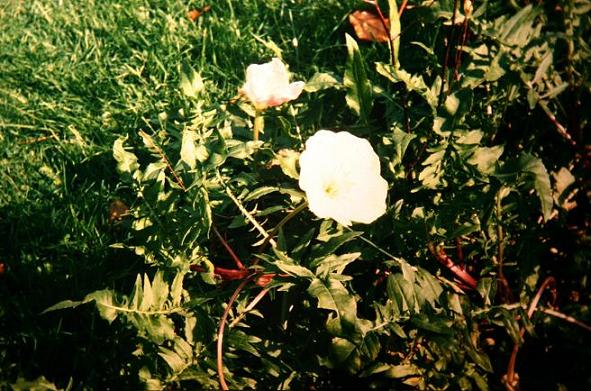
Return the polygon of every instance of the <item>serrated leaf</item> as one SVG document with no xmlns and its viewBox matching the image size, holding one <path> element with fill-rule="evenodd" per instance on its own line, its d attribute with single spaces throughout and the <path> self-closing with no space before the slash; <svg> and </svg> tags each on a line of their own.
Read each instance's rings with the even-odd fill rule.
<svg viewBox="0 0 591 391">
<path fill-rule="evenodd" d="M 480 295 L 483 299 L 485 305 L 488 306 L 492 304 L 496 291 L 494 281 L 491 277 L 483 277 L 478 280 L 477 290 Z"/>
<path fill-rule="evenodd" d="M 477 365 L 487 372 L 491 373 L 493 372 L 493 368 L 489 358 L 486 353 L 478 351 L 472 346 L 468 346 L 466 350 L 468 354 Z"/>
<path fill-rule="evenodd" d="M 343 80 L 343 84 L 347 90 L 346 99 L 347 104 L 359 117 L 362 122 L 367 124 L 372 105 L 372 87 L 366 74 L 365 65 L 360 53 L 359 48 L 356 42 L 350 35 L 346 34 L 346 41 L 348 53 L 346 68 Z"/>
<path fill-rule="evenodd" d="M 551 215 L 553 203 L 552 190 L 548 173 L 541 159 L 537 158 L 529 153 L 522 153 L 517 159 L 511 160 L 503 165 L 494 175 L 503 182 L 514 186 L 524 183 L 534 188 L 540 201 L 540 207 L 544 220 L 547 221 Z"/>
<path fill-rule="evenodd" d="M 119 307 L 116 303 L 114 297 L 116 293 L 108 289 L 97 291 L 86 296 L 85 300 L 91 301 L 91 300 L 95 301 L 101 317 L 111 323 L 117 318 L 118 314 L 117 310 Z"/>
</svg>

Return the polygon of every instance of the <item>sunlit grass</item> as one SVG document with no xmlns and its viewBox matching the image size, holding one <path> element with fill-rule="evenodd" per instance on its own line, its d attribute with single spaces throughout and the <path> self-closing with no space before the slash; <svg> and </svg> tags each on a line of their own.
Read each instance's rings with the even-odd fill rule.
<svg viewBox="0 0 591 391">
<path fill-rule="evenodd" d="M 42 310 L 62 299 L 81 297 L 91 290 L 105 288 L 105 281 L 129 286 L 135 277 L 136 260 L 108 248 L 123 235 L 107 220 L 110 201 L 124 197 L 127 189 L 119 188 L 110 146 L 117 137 L 155 126 L 161 113 L 173 115 L 186 104 L 178 88 L 180 71 L 183 62 L 195 68 L 206 81 L 205 101 L 212 106 L 226 103 L 237 94 L 247 64 L 266 61 L 280 53 L 295 73 L 305 80 L 318 69 L 336 69 L 335 56 L 344 59 L 342 36 L 337 33 L 354 1 L 213 1 L 211 10 L 193 22 L 186 16 L 189 9 L 200 9 L 208 3 L 192 1 L 25 1 L 10 0 L 0 5 L 0 226 L 0 261 L 6 265 L 6 272 L 0 276 L 0 378 L 12 383 L 17 377 L 34 378 L 43 375 L 63 387 L 70 376 L 75 384 L 108 385 L 121 373 L 121 386 L 135 382 L 124 375 L 135 372 L 110 365 L 127 360 L 113 357 L 126 354 L 133 348 L 103 344 L 100 340 L 126 331 L 108 331 L 92 312 L 39 315 Z M 100 348 L 107 351 L 99 357 L 87 358 L 90 350 Z M 307 120 L 315 124 L 321 117 L 311 117 Z"/>
</svg>

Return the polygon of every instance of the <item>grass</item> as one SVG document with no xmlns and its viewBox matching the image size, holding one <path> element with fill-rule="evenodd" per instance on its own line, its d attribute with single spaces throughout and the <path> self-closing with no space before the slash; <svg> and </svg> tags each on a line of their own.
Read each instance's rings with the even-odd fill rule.
<svg viewBox="0 0 591 391">
<path fill-rule="evenodd" d="M 10 385 L 19 378 L 32 379 L 42 376 L 62 387 L 71 379 L 74 387 L 131 387 L 137 381 L 130 368 L 116 368 L 133 349 L 133 333 L 121 327 L 114 331 L 92 309 L 43 315 L 42 310 L 63 299 L 83 297 L 88 292 L 106 287 L 105 282 L 130 286 L 141 263 L 108 247 L 119 240 L 120 233 L 108 223 L 109 202 L 125 196 L 126 189 L 120 188 L 111 153 L 112 142 L 120 135 L 133 134 L 158 122 L 159 113 L 175 114 L 184 104 L 179 88 L 179 72 L 183 63 L 192 65 L 206 81 L 208 101 L 225 103 L 235 95 L 249 63 L 266 61 L 275 54 L 272 49 L 278 47 L 294 72 L 304 79 L 312 75 L 317 67 L 334 68 L 333 56 L 344 56 L 341 30 L 346 15 L 355 1 L 221 1 L 194 22 L 186 18 L 187 11 L 207 4 L 193 1 L 77 1 L 71 2 L 10 0 L 0 5 L 0 70 L 0 261 L 6 266 L 0 280 L 0 379 Z M 128 333 L 129 346 L 111 345 L 108 340 Z"/>
</svg>

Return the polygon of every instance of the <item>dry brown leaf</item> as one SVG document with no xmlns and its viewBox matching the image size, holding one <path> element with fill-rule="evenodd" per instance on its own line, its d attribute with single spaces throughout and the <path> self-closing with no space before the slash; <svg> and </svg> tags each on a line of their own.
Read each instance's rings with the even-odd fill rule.
<svg viewBox="0 0 591 391">
<path fill-rule="evenodd" d="M 211 9 L 211 6 L 207 5 L 201 9 L 199 10 L 195 9 L 191 10 L 187 13 L 187 17 L 192 21 L 194 22 L 199 17 L 203 14 L 207 12 Z"/>
<path fill-rule="evenodd" d="M 368 11 L 355 11 L 349 15 L 349 21 L 353 27 L 356 34 L 359 39 L 367 41 L 382 42 L 389 42 L 389 19 L 385 19 L 387 29 L 384 26 L 378 15 Z"/>
<path fill-rule="evenodd" d="M 128 206 L 120 200 L 115 200 L 110 203 L 109 210 L 109 223 L 113 223 L 117 221 L 121 221 L 129 212 Z"/>
</svg>

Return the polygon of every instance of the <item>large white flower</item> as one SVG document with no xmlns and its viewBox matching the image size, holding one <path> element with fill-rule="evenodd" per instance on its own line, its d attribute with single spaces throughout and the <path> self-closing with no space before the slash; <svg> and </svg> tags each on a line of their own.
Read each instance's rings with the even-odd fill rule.
<svg viewBox="0 0 591 391">
<path fill-rule="evenodd" d="M 246 73 L 246 81 L 241 90 L 255 106 L 257 110 L 262 110 L 268 107 L 277 106 L 282 104 L 288 101 L 296 99 L 301 93 L 304 87 L 305 83 L 301 81 L 289 83 L 289 73 L 286 67 L 281 60 L 273 57 L 272 61 L 264 64 L 252 64 L 248 66 Z"/>
<path fill-rule="evenodd" d="M 388 184 L 380 175 L 380 163 L 377 155 L 367 140 L 357 137 L 347 132 L 334 132 L 326 130 L 321 130 L 307 140 L 304 151 L 300 157 L 300 171 L 299 186 L 306 192 L 310 210 L 320 218 L 331 218 L 345 226 L 349 226 L 353 222 L 370 223 L 385 213 Z"/>
</svg>

